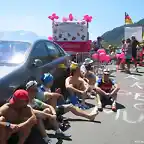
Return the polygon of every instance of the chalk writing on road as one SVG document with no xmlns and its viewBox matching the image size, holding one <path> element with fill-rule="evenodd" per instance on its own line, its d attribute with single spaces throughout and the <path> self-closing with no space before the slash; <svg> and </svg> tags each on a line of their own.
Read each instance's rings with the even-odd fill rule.
<svg viewBox="0 0 144 144">
<path fill-rule="evenodd" d="M 144 141 L 140 140 L 135 140 L 134 143 L 137 144 L 144 144 Z"/>
<path fill-rule="evenodd" d="M 118 95 L 120 95 L 129 96 L 133 94 L 133 93 L 126 90 L 119 90 Z"/>
<path fill-rule="evenodd" d="M 140 114 L 139 118 L 135 120 L 131 120 L 129 116 L 128 117 L 128 112 L 126 110 L 122 111 L 120 110 L 121 109 L 117 110 L 117 112 L 115 116 L 115 120 L 119 120 L 121 115 L 122 117 L 122 119 L 123 121 L 128 123 L 131 124 L 142 123 L 140 122 L 144 121 L 144 114 L 142 114 L 144 113 Z M 113 111 L 111 110 L 104 110 L 104 113 L 107 114 L 113 114 Z"/>
<path fill-rule="evenodd" d="M 141 112 L 138 118 L 132 120 L 128 114 L 128 111 L 126 110 L 122 110 L 118 109 L 116 114 L 115 116 L 115 120 L 119 120 L 120 118 L 120 116 L 122 116 L 122 120 L 125 122 L 130 123 L 128 124 L 133 124 L 140 123 L 144 121 L 144 112 L 143 114 L 144 110 L 144 103 L 141 102 L 144 102 L 144 93 L 130 93 L 129 94 L 133 95 L 131 94 L 134 94 L 134 100 L 141 101 L 140 103 L 135 103 L 133 106 L 135 109 Z M 113 111 L 110 109 L 104 109 L 104 113 L 110 115 L 108 114 L 113 114 Z M 123 90 L 124 94 L 126 92 L 127 94 L 129 93 L 128 92 L 124 91 Z"/>
<path fill-rule="evenodd" d="M 135 80 L 140 80 L 138 78 L 133 75 L 128 75 L 130 76 L 125 77 L 125 79 L 130 79 L 131 78 Z"/>
<path fill-rule="evenodd" d="M 136 82 L 134 84 L 129 87 L 136 87 L 140 89 L 143 89 L 142 85 L 144 85 L 144 84 L 143 84 Z"/>
</svg>

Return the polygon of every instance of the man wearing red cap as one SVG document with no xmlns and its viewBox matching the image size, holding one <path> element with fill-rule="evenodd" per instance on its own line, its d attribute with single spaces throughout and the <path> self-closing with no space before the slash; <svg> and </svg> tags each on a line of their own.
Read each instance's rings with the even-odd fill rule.
<svg viewBox="0 0 144 144">
<path fill-rule="evenodd" d="M 8 140 L 13 134 L 17 133 L 19 138 L 18 143 L 19 144 L 24 144 L 25 141 L 29 135 L 31 131 L 31 129 L 37 122 L 36 116 L 34 114 L 32 110 L 29 106 L 27 106 L 29 102 L 28 92 L 24 90 L 20 89 L 14 92 L 13 97 L 8 101 L 10 102 L 5 104 L 1 107 L 0 108 L 0 130 L 1 134 L 0 139 L 0 144 L 6 144 Z"/>
</svg>

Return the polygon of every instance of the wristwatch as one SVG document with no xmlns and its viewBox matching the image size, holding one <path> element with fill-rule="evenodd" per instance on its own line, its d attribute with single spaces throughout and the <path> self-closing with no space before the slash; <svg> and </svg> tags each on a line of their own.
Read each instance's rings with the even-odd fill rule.
<svg viewBox="0 0 144 144">
<path fill-rule="evenodd" d="M 6 123 L 6 127 L 9 128 L 11 127 L 11 123 L 7 122 Z"/>
</svg>

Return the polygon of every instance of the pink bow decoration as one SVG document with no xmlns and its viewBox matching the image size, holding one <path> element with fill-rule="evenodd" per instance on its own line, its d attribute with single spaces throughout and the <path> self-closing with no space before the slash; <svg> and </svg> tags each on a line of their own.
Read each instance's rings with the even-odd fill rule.
<svg viewBox="0 0 144 144">
<path fill-rule="evenodd" d="M 72 21 L 73 21 L 74 18 L 72 14 L 70 12 L 69 16 L 69 20 Z"/>
</svg>

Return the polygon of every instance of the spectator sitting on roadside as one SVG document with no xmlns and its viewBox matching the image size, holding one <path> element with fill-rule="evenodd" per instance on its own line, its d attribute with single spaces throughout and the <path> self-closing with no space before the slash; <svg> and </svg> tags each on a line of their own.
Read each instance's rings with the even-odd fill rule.
<svg viewBox="0 0 144 144">
<path fill-rule="evenodd" d="M 6 144 L 8 140 L 11 136 L 16 135 L 19 137 L 18 142 L 18 144 L 24 144 L 24 143 L 30 134 L 32 128 L 37 122 L 36 116 L 35 115 L 31 107 L 27 106 L 27 105 L 29 102 L 28 92 L 24 90 L 20 89 L 18 90 L 17 90 L 13 93 L 13 97 L 9 100 L 9 102 L 0 107 L 0 130 L 1 134 L 0 139 L 0 144 Z"/>
<path fill-rule="evenodd" d="M 95 116 L 98 114 L 97 111 L 93 113 L 93 112 L 89 114 L 89 113 L 86 112 L 75 107 L 71 104 L 64 104 L 56 107 L 57 116 L 60 116 L 68 112 L 71 112 L 75 115 L 84 117 L 91 120 L 94 120 Z M 52 75 L 49 73 L 45 73 L 42 77 L 41 79 L 42 81 L 45 85 L 49 85 L 50 81 L 46 80 L 51 78 L 49 78 L 50 76 L 52 79 Z M 60 93 L 60 89 L 57 89 L 56 92 L 59 93 Z M 45 89 L 44 87 L 45 91 L 47 91 L 46 87 Z M 51 91 L 49 90 L 48 90 L 49 92 Z M 50 89 L 50 86 L 49 87 Z"/>
<path fill-rule="evenodd" d="M 116 111 L 116 106 L 117 92 L 118 92 L 120 88 L 119 87 L 115 82 L 115 81 L 109 78 L 110 70 L 108 69 L 104 69 L 103 73 L 103 77 L 98 79 L 96 84 L 96 88 L 98 95 L 97 93 L 98 108 L 101 112 L 102 110 L 102 101 L 106 100 L 106 101 L 111 103 L 112 107 L 111 107 L 113 111 Z"/>
<path fill-rule="evenodd" d="M 26 85 L 26 90 L 28 91 L 29 97 L 29 104 L 34 110 L 34 112 L 39 120 L 39 128 L 42 134 L 43 138 L 46 141 L 44 142 L 50 143 L 50 140 L 45 131 L 45 126 L 48 127 L 51 125 L 56 132 L 56 136 L 63 137 L 70 137 L 70 136 L 65 134 L 60 130 L 59 125 L 57 121 L 56 111 L 55 110 L 52 106 L 45 103 L 38 99 L 36 99 L 36 96 L 38 91 L 37 82 L 35 81 L 29 81 Z M 46 122 L 49 122 L 48 126 L 47 124 L 46 126 Z M 43 119 L 45 123 L 45 124 L 44 126 Z"/>
<path fill-rule="evenodd" d="M 85 81 L 82 77 L 81 79 L 81 75 L 80 68 L 77 63 L 72 62 L 70 66 L 71 76 L 67 77 L 65 83 L 66 88 L 69 92 L 71 96 L 74 96 L 76 93 L 76 95 L 81 97 L 82 98 L 82 102 L 81 104 L 85 107 L 87 107 L 85 103 L 85 99 L 90 97 L 87 95 L 87 91 L 88 92 L 90 91 L 90 87 L 88 83 L 86 82 Z"/>
<path fill-rule="evenodd" d="M 39 120 L 39 128 L 45 141 L 48 143 L 50 143 L 50 140 L 45 131 L 44 126 L 49 127 L 51 125 L 56 132 L 56 136 L 61 137 L 70 137 L 70 136 L 65 134 L 60 130 L 59 125 L 57 121 L 56 111 L 55 110 L 52 106 L 45 103 L 40 100 L 35 98 L 37 94 L 38 90 L 37 83 L 36 81 L 29 81 L 26 85 L 26 90 L 28 91 L 29 97 L 29 105 L 34 109 L 35 109 L 34 111 L 36 115 Z M 49 124 L 47 126 L 46 123 L 48 120 Z M 44 123 L 43 122 L 44 119 Z M 45 123 L 45 125 L 43 124 Z"/>
<path fill-rule="evenodd" d="M 50 84 L 43 87 L 44 86 L 42 86 L 38 88 L 38 92 L 37 93 L 36 98 L 42 101 L 51 105 L 55 108 L 56 108 L 57 102 L 59 98 L 63 98 L 64 97 L 60 94 L 55 92 L 55 93 L 50 91 L 51 84 L 52 86 L 53 84 L 53 76 L 52 75 L 47 78 L 49 79 L 46 79 L 49 83 Z M 44 89 L 45 87 L 46 91 Z"/>
<path fill-rule="evenodd" d="M 93 62 L 94 61 L 89 58 L 86 58 L 84 62 L 81 66 L 80 68 L 81 74 L 82 72 L 85 76 L 86 71 L 87 73 L 86 67 L 87 65 L 91 65 Z"/>
</svg>

